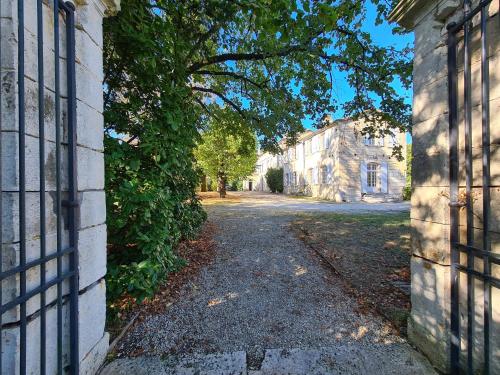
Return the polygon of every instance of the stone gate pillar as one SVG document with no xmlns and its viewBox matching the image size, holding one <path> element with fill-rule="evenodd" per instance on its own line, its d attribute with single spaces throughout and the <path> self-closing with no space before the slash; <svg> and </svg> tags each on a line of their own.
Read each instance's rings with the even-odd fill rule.
<svg viewBox="0 0 500 375">
<path fill-rule="evenodd" d="M 408 330 L 409 339 L 442 371 L 448 372 L 450 367 L 450 248 L 449 169 L 447 51 L 447 31 L 446 26 L 449 22 L 462 20 L 463 14 L 463 0 L 401 0 L 391 14 L 390 18 L 415 34 L 413 73 L 413 166 L 411 222 L 412 230 L 412 307 Z M 494 0 L 488 7 L 489 16 L 488 27 L 490 76 L 491 188 L 491 222 L 490 235 L 492 252 L 500 252 L 500 116 L 500 39 L 499 2 Z M 475 238 L 481 238 L 482 228 L 480 221 L 482 210 L 481 156 L 481 115 L 480 34 L 478 30 L 478 17 L 473 22 L 472 51 L 472 109 L 474 176 L 474 226 Z M 500 330 L 500 297 L 497 289 L 492 289 L 492 311 L 491 350 L 492 373 L 500 372 Z M 482 338 L 482 314 L 477 312 L 474 342 L 477 358 L 481 362 Z M 458 50 L 458 96 L 463 99 L 463 45 L 459 41 Z M 460 294 L 461 314 L 466 309 L 466 278 L 460 275 Z M 475 282 L 475 303 L 477 311 L 482 311 L 482 283 Z M 465 209 L 460 214 L 460 235 L 463 241 L 465 229 Z M 459 125 L 463 132 L 463 100 L 459 100 Z M 459 133 L 459 152 L 462 158 L 464 148 L 463 133 Z M 464 172 L 461 164 L 460 191 L 464 191 Z M 494 266 L 492 272 L 497 278 L 500 273 L 498 267 Z M 461 315 L 461 331 L 465 332 L 464 315 Z M 462 348 L 465 343 L 462 335 Z M 473 1 L 474 7 L 479 1 Z"/>
<path fill-rule="evenodd" d="M 76 151 L 78 176 L 77 181 L 77 194 L 79 203 L 78 250 L 79 277 L 78 296 L 78 359 L 81 374 L 94 374 L 106 356 L 109 338 L 105 330 L 106 219 L 104 184 L 103 125 L 103 62 L 102 58 L 103 38 L 102 25 L 103 17 L 118 11 L 120 0 L 76 0 L 75 5 L 76 114 L 77 120 Z M 0 26 L 1 58 L 0 62 L 1 156 L 1 192 L 2 247 L 1 252 L 2 272 L 20 266 L 20 185 L 19 122 L 20 106 L 18 81 L 19 63 L 18 57 L 19 35 L 18 0 L 0 0 Z M 24 102 L 25 130 L 25 208 L 26 216 L 25 237 L 25 262 L 33 262 L 40 258 L 41 244 L 40 186 L 39 79 L 37 7 L 37 0 L 24 0 Z M 55 179 L 56 172 L 55 139 L 55 96 L 54 29 L 53 0 L 42 0 L 43 29 L 44 101 L 44 145 L 46 255 L 56 252 Z M 1 328 L 2 354 L 2 374 L 20 374 L 20 363 L 25 362 L 27 374 L 39 374 L 41 357 L 40 326 L 41 297 L 39 293 L 26 300 L 26 360 L 21 359 L 20 307 L 16 306 L 2 314 Z M 61 112 L 62 154 L 60 173 L 62 181 L 62 200 L 66 199 L 68 188 L 67 138 L 68 134 L 66 50 L 65 17 L 61 11 L 60 20 L 60 75 L 61 83 L 60 108 Z M 45 357 L 47 374 L 55 374 L 57 370 L 57 315 L 56 290 L 55 285 L 45 291 L 45 320 L 46 324 Z M 62 285 L 63 368 L 67 368 L 69 361 L 69 348 L 68 279 Z M 23 294 L 19 272 L 2 280 L 2 306 Z M 38 265 L 26 270 L 26 293 L 35 290 L 40 284 L 42 267 Z M 56 259 L 45 263 L 46 282 L 56 277 Z M 68 246 L 67 214 L 63 208 L 62 246 Z M 62 262 L 62 273 L 69 268 L 67 256 Z"/>
</svg>

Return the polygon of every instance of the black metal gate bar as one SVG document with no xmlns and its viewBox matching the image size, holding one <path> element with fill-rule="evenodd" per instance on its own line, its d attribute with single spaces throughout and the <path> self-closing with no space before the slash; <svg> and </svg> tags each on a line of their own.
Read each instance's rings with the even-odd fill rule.
<svg viewBox="0 0 500 375">
<path fill-rule="evenodd" d="M 449 93 L 448 97 L 449 107 L 449 154 L 450 204 L 450 244 L 459 243 L 459 232 L 458 223 L 459 217 L 458 186 L 458 130 L 457 75 L 456 76 L 457 66 L 456 56 L 457 54 L 457 40 L 456 35 L 451 29 L 456 25 L 451 23 L 448 27 L 448 54 L 447 58 L 448 72 L 448 87 Z M 460 255 L 457 250 L 456 252 L 452 244 L 450 251 L 451 297 L 451 315 L 450 319 L 451 341 L 451 373 L 459 373 L 460 343 L 459 290 L 459 276 L 457 266 L 460 262 Z"/>
<path fill-rule="evenodd" d="M 490 221 L 490 192 L 489 188 L 490 184 L 490 134 L 489 130 L 490 126 L 489 120 L 490 116 L 489 105 L 489 63 L 487 53 L 488 44 L 487 35 L 487 19 L 488 15 L 486 7 L 481 7 L 481 83 L 482 121 L 482 174 L 483 196 L 483 247 L 485 251 L 482 256 L 483 260 L 483 271 L 485 275 L 491 275 L 491 269 L 488 254 L 491 250 L 490 238 L 488 234 Z M 487 372 L 489 372 L 490 366 L 490 322 L 491 310 L 490 306 L 491 292 L 491 285 L 489 277 L 484 279 L 483 288 L 484 302 L 483 300 L 484 334 L 484 365 Z"/>
<path fill-rule="evenodd" d="M 55 302 L 57 310 L 57 371 L 60 375 L 66 370 L 71 374 L 78 374 L 79 369 L 78 344 L 78 256 L 77 251 L 78 215 L 76 153 L 76 100 L 74 8 L 73 3 L 54 0 L 54 15 L 55 104 L 56 192 L 56 251 L 47 255 L 46 238 L 46 218 L 45 145 L 45 127 L 44 94 L 45 90 L 44 75 L 43 0 L 37 0 L 36 18 L 37 22 L 38 104 L 39 158 L 40 242 L 40 251 L 39 258 L 27 262 L 26 245 L 26 160 L 25 79 L 24 0 L 18 0 L 18 70 L 17 75 L 19 129 L 18 127 L 19 184 L 19 264 L 9 269 L 2 269 L 3 250 L 0 259 L 0 282 L 19 274 L 19 294 L 3 304 L 1 287 L 0 290 L 0 334 L 2 329 L 2 314 L 14 308 L 19 308 L 19 330 L 20 334 L 19 363 L 19 374 L 24 375 L 27 371 L 27 359 L 28 321 L 37 316 L 40 321 L 40 373 L 45 374 L 47 369 L 46 350 L 47 331 L 46 322 L 46 291 L 52 287 L 57 286 L 57 297 Z M 69 164 L 68 177 L 68 200 L 63 202 L 61 181 L 62 165 L 61 103 L 60 78 L 59 18 L 62 13 L 66 24 L 66 56 L 68 128 L 68 160 Z M 68 368 L 63 367 L 63 302 L 66 298 L 62 292 L 63 282 L 69 282 L 69 338 L 70 362 Z M 40 286 L 27 290 L 26 273 L 34 267 L 39 267 L 40 275 Z M 68 215 L 69 246 L 64 249 L 62 239 L 62 205 L 67 209 Z M 38 294 L 40 298 L 40 310 L 27 317 L 27 301 Z M 46 263 L 55 259 L 57 263 L 57 276 L 46 280 Z M 69 270 L 63 272 L 62 262 L 63 256 L 69 256 Z M 0 221 L 0 243 L 3 243 L 2 232 L 3 225 Z M 0 373 L 4 372 L 3 365 L 0 355 Z M 7 325 L 16 326 L 15 322 Z M 0 172 L 0 186 L 2 181 Z M 0 196 L 0 210 L 2 201 Z"/>
<path fill-rule="evenodd" d="M 488 6 L 492 0 L 481 1 L 475 9 L 470 10 L 470 0 L 464 1 L 464 17 L 461 22 L 448 24 L 448 56 L 450 167 L 450 224 L 451 278 L 451 357 L 451 370 L 455 375 L 461 372 L 460 356 L 461 348 L 459 282 L 459 272 L 464 272 L 467 277 L 467 361 L 466 370 L 471 375 L 475 369 L 473 356 L 474 350 L 474 280 L 479 280 L 483 282 L 484 299 L 483 314 L 484 345 L 483 349 L 484 373 L 489 375 L 491 368 L 490 326 L 491 320 L 491 287 L 500 288 L 500 279 L 491 276 L 491 263 L 500 264 L 500 255 L 491 253 L 490 224 L 491 209 L 490 204 L 490 161 L 489 64 L 487 53 L 488 42 L 487 37 Z M 481 20 L 480 24 L 481 40 L 481 96 L 482 166 L 483 220 L 482 250 L 474 246 L 472 195 L 473 172 L 472 167 L 472 140 L 471 95 L 472 91 L 470 57 L 470 42 L 472 30 L 471 19 L 480 12 Z M 464 143 L 466 182 L 466 198 L 464 203 L 459 202 L 458 195 L 459 190 L 458 117 L 457 61 L 457 34 L 464 30 L 464 108 L 465 136 Z M 467 245 L 460 243 L 459 236 L 459 208 L 466 207 Z M 482 259 L 483 271 L 475 270 L 475 257 Z M 460 263 L 460 253 L 465 253 L 467 257 L 467 267 Z"/>
<path fill-rule="evenodd" d="M 37 0 L 37 28 L 38 68 L 38 99 L 39 143 L 39 180 L 40 202 L 40 259 L 46 258 L 46 234 L 45 179 L 45 128 L 44 119 L 45 113 L 44 108 L 45 104 L 44 97 L 44 80 L 43 27 L 43 0 Z M 45 291 L 40 292 L 40 375 L 46 375 L 46 306 Z M 46 272 L 45 262 L 40 263 L 40 285 L 44 285 L 46 281 L 45 271 Z"/>
<path fill-rule="evenodd" d="M 59 0 L 54 0 L 54 8 L 53 12 L 54 22 L 54 59 L 55 65 L 54 69 L 55 79 L 55 122 L 56 130 L 55 134 L 56 144 L 55 156 L 56 160 L 56 170 L 59 172 L 61 169 L 61 153 L 60 110 L 60 67 L 59 62 L 60 58 L 59 37 Z M 62 339 L 63 335 L 62 328 L 62 283 L 58 281 L 57 286 L 57 368 L 58 374 L 62 374 L 63 369 L 62 360 Z M 60 253 L 62 249 L 61 216 L 61 177 L 59 173 L 56 173 L 56 242 L 57 252 Z M 58 256 L 56 262 L 57 274 L 57 278 L 60 279 L 62 274 L 62 258 Z"/>
<path fill-rule="evenodd" d="M 26 196 L 25 175 L 25 115 L 24 70 L 24 0 L 18 0 L 18 83 L 19 135 L 19 209 L 20 263 L 21 268 L 20 277 L 20 296 L 26 295 L 26 271 L 25 267 L 26 261 L 26 236 L 25 232 L 26 226 L 26 217 L 25 200 Z M 26 301 L 21 301 L 20 306 L 20 375 L 26 374 L 26 334 L 27 328 L 26 305 Z"/>
<path fill-rule="evenodd" d="M 73 271 L 73 275 L 69 278 L 70 286 L 70 360 L 72 367 L 72 372 L 78 375 L 79 369 L 79 358 L 78 325 L 79 318 L 78 313 L 78 294 L 79 290 L 78 277 L 78 252 L 77 254 L 79 206 L 77 187 L 77 143 L 76 120 L 76 84 L 75 61 L 75 21 L 74 16 L 75 8 L 72 3 L 66 2 L 64 6 L 67 16 L 66 20 L 67 50 L 67 80 L 68 102 L 73 104 L 68 106 L 68 143 L 69 155 L 68 159 L 69 171 L 69 192 L 68 201 L 63 203 L 69 208 L 68 222 L 70 233 L 69 247 L 75 250 L 69 254 L 70 269 Z"/>
<path fill-rule="evenodd" d="M 464 131 L 465 145 L 466 196 L 465 197 L 466 217 L 466 241 L 468 246 L 473 246 L 474 242 L 473 211 L 473 202 L 471 198 L 472 190 L 472 120 L 471 77 L 471 67 L 470 44 L 472 28 L 471 19 L 464 22 L 464 62 L 464 117 L 465 127 Z M 474 278 L 467 275 L 467 308 L 468 312 L 467 327 L 467 370 L 470 375 L 473 371 L 473 347 L 472 342 L 474 331 Z M 467 252 L 467 267 L 474 270 L 474 256 L 469 252 Z M 464 15 L 467 16 L 471 10 L 471 0 L 464 0 Z"/>
</svg>

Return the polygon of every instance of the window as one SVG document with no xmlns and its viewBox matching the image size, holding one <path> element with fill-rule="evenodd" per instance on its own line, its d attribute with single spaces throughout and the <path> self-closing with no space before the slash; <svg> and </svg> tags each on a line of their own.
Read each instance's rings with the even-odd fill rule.
<svg viewBox="0 0 500 375">
<path fill-rule="evenodd" d="M 261 165 L 257 165 L 256 168 L 256 173 L 258 174 L 262 173 L 262 167 Z"/>
<path fill-rule="evenodd" d="M 295 172 L 293 172 L 293 185 L 296 186 L 297 184 L 297 173 Z"/>
<path fill-rule="evenodd" d="M 312 184 L 313 169 L 311 168 L 309 168 L 307 172 L 307 182 L 310 184 Z"/>
<path fill-rule="evenodd" d="M 328 167 L 326 166 L 322 166 L 321 169 L 321 183 L 324 184 L 328 183 Z"/>
<path fill-rule="evenodd" d="M 377 178 L 378 168 L 378 164 L 374 163 L 369 163 L 367 166 L 367 186 L 372 188 L 377 187 L 378 177 Z"/>
<path fill-rule="evenodd" d="M 398 144 L 396 135 L 392 134 L 391 134 L 389 142 L 389 146 L 392 147 L 394 147 Z"/>
<path fill-rule="evenodd" d="M 319 151 L 319 137 L 316 136 L 312 138 L 312 144 L 311 149 L 312 147 L 312 153 Z"/>
<path fill-rule="evenodd" d="M 295 147 L 290 147 L 288 150 L 288 156 L 289 160 L 293 160 L 295 157 Z"/>
<path fill-rule="evenodd" d="M 316 166 L 313 170 L 313 174 L 312 179 L 313 177 L 313 182 L 311 183 L 315 184 L 318 184 L 318 173 L 319 171 L 317 167 Z"/>
<path fill-rule="evenodd" d="M 290 177 L 289 173 L 286 173 L 285 176 L 285 184 L 287 187 L 290 183 Z"/>
<path fill-rule="evenodd" d="M 370 146 L 376 145 L 375 144 L 375 138 L 372 137 L 368 134 L 366 134 L 364 140 L 364 144 Z"/>
<path fill-rule="evenodd" d="M 326 130 L 324 134 L 324 146 L 323 146 L 325 150 L 328 150 L 330 146 L 330 140 L 331 132 L 330 130 Z"/>
<path fill-rule="evenodd" d="M 373 137 L 368 134 L 366 134 L 364 140 L 364 144 L 370 146 L 384 146 L 384 138 L 382 137 Z"/>
</svg>

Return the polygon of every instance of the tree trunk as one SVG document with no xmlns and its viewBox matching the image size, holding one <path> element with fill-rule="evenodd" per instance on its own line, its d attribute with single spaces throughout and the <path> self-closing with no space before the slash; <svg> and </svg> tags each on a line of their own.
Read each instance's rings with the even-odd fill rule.
<svg viewBox="0 0 500 375">
<path fill-rule="evenodd" d="M 206 192 L 207 190 L 207 176 L 205 175 L 203 175 L 201 179 L 201 192 Z"/>
<path fill-rule="evenodd" d="M 219 172 L 218 175 L 218 189 L 220 196 L 220 198 L 225 198 L 226 196 L 226 177 L 224 173 L 223 172 Z"/>
</svg>

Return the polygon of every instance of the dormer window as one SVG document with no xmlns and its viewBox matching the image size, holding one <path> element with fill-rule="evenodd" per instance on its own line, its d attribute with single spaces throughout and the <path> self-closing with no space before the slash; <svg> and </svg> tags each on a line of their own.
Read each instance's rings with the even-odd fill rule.
<svg viewBox="0 0 500 375">
<path fill-rule="evenodd" d="M 374 146 L 375 144 L 375 138 L 368 134 L 366 134 L 364 140 L 364 144 L 370 146 Z"/>
<path fill-rule="evenodd" d="M 364 144 L 368 146 L 384 146 L 384 138 L 382 137 L 374 137 L 369 134 L 366 134 L 364 140 Z"/>
</svg>

